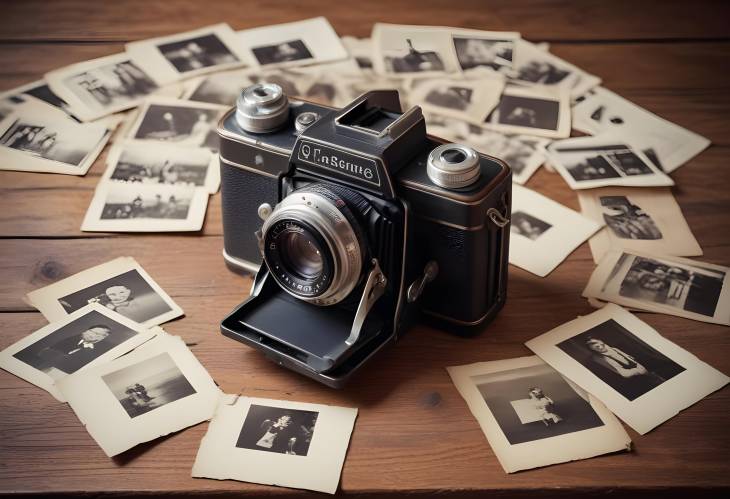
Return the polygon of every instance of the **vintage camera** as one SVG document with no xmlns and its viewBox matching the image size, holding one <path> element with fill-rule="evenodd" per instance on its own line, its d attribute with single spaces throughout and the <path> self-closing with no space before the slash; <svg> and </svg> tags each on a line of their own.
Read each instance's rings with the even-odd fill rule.
<svg viewBox="0 0 730 499">
<path fill-rule="evenodd" d="M 463 145 L 449 143 L 427 136 L 421 109 L 416 106 L 402 114 L 397 91 L 373 91 L 363 95 L 341 110 L 288 98 L 277 84 L 261 83 L 243 89 L 235 107 L 219 123 L 224 246 L 224 258 L 231 268 L 256 272 L 250 297 L 221 322 L 222 334 L 259 349 L 277 363 L 334 387 L 339 387 L 374 354 L 397 337 L 422 314 L 459 328 L 479 326 L 491 320 L 504 304 L 507 278 L 511 174 L 506 164 Z"/>
</svg>

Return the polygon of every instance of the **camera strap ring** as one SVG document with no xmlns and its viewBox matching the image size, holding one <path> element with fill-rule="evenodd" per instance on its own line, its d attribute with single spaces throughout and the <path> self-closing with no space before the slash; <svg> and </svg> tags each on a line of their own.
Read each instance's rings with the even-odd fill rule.
<svg viewBox="0 0 730 499">
<path fill-rule="evenodd" d="M 492 207 L 487 210 L 487 216 L 494 224 L 500 228 L 504 227 L 510 223 L 510 219 L 504 216 L 500 211 L 493 207 Z"/>
</svg>

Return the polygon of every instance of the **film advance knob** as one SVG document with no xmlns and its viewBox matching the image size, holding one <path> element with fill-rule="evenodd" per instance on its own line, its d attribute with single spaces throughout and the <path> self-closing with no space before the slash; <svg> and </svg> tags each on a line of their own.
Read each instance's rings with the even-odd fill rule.
<svg viewBox="0 0 730 499">
<path fill-rule="evenodd" d="M 248 132 L 255 133 L 264 133 L 273 131 L 279 128 L 287 122 L 289 115 L 289 103 L 286 95 L 278 84 L 271 83 L 260 83 L 244 88 L 236 101 L 236 120 L 241 127 Z"/>
<path fill-rule="evenodd" d="M 427 173 L 431 181 L 438 186 L 448 189 L 462 188 L 471 185 L 480 177 L 480 163 L 478 153 L 470 147 L 460 144 L 444 144 L 433 149 L 427 159 Z"/>
</svg>

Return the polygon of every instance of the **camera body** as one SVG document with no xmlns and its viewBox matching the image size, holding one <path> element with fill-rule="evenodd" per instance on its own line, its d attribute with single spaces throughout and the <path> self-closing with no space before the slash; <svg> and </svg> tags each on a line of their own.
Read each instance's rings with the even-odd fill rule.
<svg viewBox="0 0 730 499">
<path fill-rule="evenodd" d="M 465 146 L 447 143 L 426 135 L 425 121 L 418 106 L 402 114 L 397 91 L 373 91 L 363 95 L 341 110 L 286 97 L 277 85 L 262 83 L 244 89 L 237 104 L 219 122 L 224 258 L 232 270 L 256 272 L 250 297 L 221 322 L 222 334 L 259 349 L 277 363 L 333 387 L 339 387 L 379 350 L 400 336 L 417 319 L 431 316 L 451 329 L 474 330 L 489 322 L 505 303 L 507 278 L 511 184 L 511 172 L 504 162 L 478 153 Z"/>
</svg>

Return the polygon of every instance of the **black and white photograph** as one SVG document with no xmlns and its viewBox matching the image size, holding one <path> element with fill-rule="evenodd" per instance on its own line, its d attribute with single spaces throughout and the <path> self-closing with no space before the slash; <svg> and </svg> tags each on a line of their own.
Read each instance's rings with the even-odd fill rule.
<svg viewBox="0 0 730 499">
<path fill-rule="evenodd" d="M 579 191 L 578 195 L 582 213 L 593 220 L 606 222 L 607 227 L 590 240 L 590 248 L 597 264 L 609 249 L 626 249 L 660 255 L 685 256 L 698 256 L 704 254 L 692 232 L 679 206 L 669 188 L 639 188 L 605 187 Z"/>
<path fill-rule="evenodd" d="M 248 59 L 239 46 L 235 32 L 226 24 L 218 24 L 195 30 L 168 36 L 126 43 L 127 53 L 132 57 L 150 74 L 164 84 L 212 72 L 250 65 Z"/>
<path fill-rule="evenodd" d="M 222 106 L 210 105 L 187 101 L 167 99 L 148 100 L 140 110 L 138 118 L 129 130 L 128 137 L 133 139 L 158 142 L 182 146 L 205 147 L 215 152 L 220 148 L 216 131 L 217 121 L 227 109 Z"/>
<path fill-rule="evenodd" d="M 663 337 L 655 330 L 626 310 L 615 304 L 609 304 L 592 314 L 579 317 L 527 342 L 529 348 L 566 378 L 601 400 L 608 408 L 640 434 L 644 434 L 726 384 L 728 378 L 677 345 Z"/>
<path fill-rule="evenodd" d="M 512 69 L 510 73 L 511 78 L 522 84 L 547 86 L 552 87 L 562 87 L 569 91 L 571 98 L 577 98 L 601 83 L 600 78 L 590 74 L 534 44 L 523 39 L 515 40 Z"/>
<path fill-rule="evenodd" d="M 60 394 L 53 386 L 53 382 L 87 367 L 111 360 L 133 349 L 153 337 L 155 333 L 140 324 L 98 305 L 86 305 L 61 320 L 54 322 L 23 338 L 0 353 L 0 367 L 48 391 L 56 398 L 62 400 Z"/>
<path fill-rule="evenodd" d="M 226 479 L 319 491 L 334 494 L 337 490 L 342 468 L 357 414 L 357 409 L 290 401 L 265 399 L 233 395 L 223 395 L 220 400 L 214 416 L 202 441 L 192 471 L 192 476 L 201 478 Z"/>
<path fill-rule="evenodd" d="M 29 98 L 39 100 L 49 105 L 64 111 L 68 114 L 71 114 L 68 104 L 51 90 L 46 81 L 41 79 L 26 84 L 0 93 L 0 103 L 4 100 L 9 100 L 15 104 L 21 104 Z"/>
<path fill-rule="evenodd" d="M 101 378 L 130 417 L 134 418 L 196 393 L 193 387 L 168 353 L 162 353 L 138 363 L 104 375 Z"/>
<path fill-rule="evenodd" d="M 543 233 L 552 227 L 552 225 L 531 215 L 528 214 L 521 211 L 517 211 L 512 213 L 510 229 L 511 232 L 527 238 L 533 241 L 538 239 Z"/>
<path fill-rule="evenodd" d="M 548 275 L 578 247 L 600 229 L 603 224 L 594 221 L 528 188 L 515 184 L 512 191 L 512 212 L 510 229 L 511 235 L 509 254 L 510 263 L 541 277 Z"/>
<path fill-rule="evenodd" d="M 70 118 L 62 111 L 40 102 L 27 102 L 13 107 L 11 114 L 0 123 L 0 169 L 84 175 L 109 139 L 111 131 L 101 124 L 79 123 Z"/>
<path fill-rule="evenodd" d="M 614 185 L 625 186 L 669 186 L 674 184 L 671 178 L 658 169 L 646 155 L 619 137 L 603 135 L 592 137 L 578 137 L 554 142 L 547 148 L 552 166 L 554 166 L 572 189 L 583 189 Z"/>
<path fill-rule="evenodd" d="M 72 114 L 85 121 L 91 120 L 136 106 L 141 99 L 159 89 L 159 83 L 138 62 L 126 54 L 122 53 L 76 64 L 46 74 L 45 77 L 52 91 L 59 97 L 68 103 Z"/>
<path fill-rule="evenodd" d="M 443 116 L 462 120 L 475 125 L 480 125 L 498 103 L 504 86 L 503 78 L 496 76 L 492 77 L 484 76 L 483 70 L 479 76 L 467 79 L 432 78 L 414 80 L 407 95 L 409 105 L 420 105 L 425 112 L 429 112 Z"/>
<path fill-rule="evenodd" d="M 191 81 L 191 85 L 182 97 L 190 101 L 200 102 L 219 105 L 229 108 L 235 105 L 237 97 L 240 95 L 241 90 L 251 83 L 248 77 L 251 73 L 250 69 L 239 70 L 241 69 L 216 73 L 200 77 Z"/>
<path fill-rule="evenodd" d="M 313 58 L 313 56 L 303 41 L 299 39 L 295 39 L 277 43 L 272 45 L 268 45 L 253 47 L 251 49 L 259 64 L 263 66 Z"/>
<path fill-rule="evenodd" d="M 107 160 L 109 166 L 102 177 L 103 181 L 108 180 L 128 183 L 132 185 L 147 184 L 156 184 L 187 187 L 206 187 L 210 193 L 216 192 L 221 181 L 217 166 L 217 157 L 208 149 L 193 147 L 185 148 L 170 144 L 152 143 L 136 140 L 117 143 L 110 153 Z M 132 218 L 136 214 L 129 212 L 122 215 Z"/>
<path fill-rule="evenodd" d="M 632 401 L 684 371 L 683 367 L 665 356 L 638 338 L 614 320 L 610 319 L 577 335 L 558 343 L 558 347 L 609 385 L 628 400 Z"/>
<path fill-rule="evenodd" d="M 149 183 L 108 181 L 99 184 L 81 227 L 81 231 L 124 232 L 136 232 L 197 231 L 201 229 L 205 215 L 209 193 L 207 188 L 191 186 L 160 183 L 154 184 Z"/>
<path fill-rule="evenodd" d="M 466 70 L 478 67 L 487 67 L 496 71 L 500 71 L 511 68 L 514 48 L 514 39 L 492 39 L 473 37 L 459 36 L 453 35 L 452 38 L 454 46 L 461 69 Z"/>
<path fill-rule="evenodd" d="M 520 87 L 512 85 L 506 87 L 496 107 L 485 122 L 485 126 L 494 130 L 504 133 L 536 135 L 551 138 L 564 138 L 570 135 L 570 114 L 568 94 L 565 90 L 560 88 L 550 89 L 531 87 Z"/>
<path fill-rule="evenodd" d="M 730 287 L 727 283 L 730 269 L 726 267 L 677 257 L 657 257 L 625 251 L 609 251 L 594 271 L 584 292 L 584 296 L 613 302 L 626 306 L 643 310 L 665 313 L 707 322 L 730 325 Z"/>
<path fill-rule="evenodd" d="M 341 42 L 347 51 L 350 57 L 354 58 L 361 71 L 372 72 L 373 68 L 373 53 L 372 42 L 370 38 L 357 38 L 350 36 L 341 36 Z"/>
<path fill-rule="evenodd" d="M 209 374 L 188 348 L 181 337 L 169 335 L 157 327 L 157 335 L 131 352 L 104 364 L 85 369 L 61 379 L 57 384 L 61 393 L 91 436 L 109 457 L 115 456 L 137 445 L 183 429 L 209 419 L 213 416 L 221 392 Z"/>
<path fill-rule="evenodd" d="M 317 17 L 299 21 L 266 26 L 238 31 L 237 36 L 237 42 L 250 56 L 258 65 L 269 68 L 274 67 L 289 67 L 328 63 L 346 59 L 350 56 L 329 21 L 324 17 Z"/>
<path fill-rule="evenodd" d="M 58 321 L 89 304 L 96 304 L 148 327 L 157 325 L 182 315 L 182 310 L 172 299 L 132 257 L 122 257 L 90 268 L 30 293 L 26 297 L 29 303 L 35 307 L 51 322 Z"/>
<path fill-rule="evenodd" d="M 423 76 L 430 74 L 459 72 L 460 68 L 453 46 L 450 32 L 444 28 L 421 26 L 406 26 L 376 23 L 373 29 L 372 37 L 374 52 L 374 69 L 378 74 L 402 77 L 417 75 Z"/>
<path fill-rule="evenodd" d="M 537 357 L 522 358 L 472 364 L 447 368 L 452 380 L 480 425 L 501 464 L 507 473 L 572 460 L 585 458 L 626 449 L 630 439 L 617 420 L 600 402 L 566 379 L 550 366 Z"/>
<path fill-rule="evenodd" d="M 669 173 L 680 167 L 709 146 L 710 140 L 676 124 L 670 122 L 602 87 L 598 87 L 573 108 L 574 129 L 593 135 L 608 133 L 630 138 L 633 145 L 649 157 L 656 166 Z"/>
<path fill-rule="evenodd" d="M 291 455 L 306 456 L 314 433 L 318 412 L 287 409 L 257 405 L 251 405 L 245 419 L 235 447 Z"/>
</svg>

